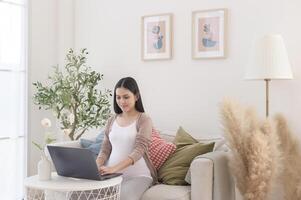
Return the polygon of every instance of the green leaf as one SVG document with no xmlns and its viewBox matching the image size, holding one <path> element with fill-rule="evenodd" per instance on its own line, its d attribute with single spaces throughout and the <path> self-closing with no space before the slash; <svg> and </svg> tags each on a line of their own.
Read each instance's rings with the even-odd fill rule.
<svg viewBox="0 0 301 200">
<path fill-rule="evenodd" d="M 37 143 L 33 141 L 32 142 L 39 150 L 43 151 L 43 147 Z"/>
<path fill-rule="evenodd" d="M 48 138 L 47 137 L 45 143 L 48 144 L 50 144 L 56 141 L 56 139 Z"/>
</svg>

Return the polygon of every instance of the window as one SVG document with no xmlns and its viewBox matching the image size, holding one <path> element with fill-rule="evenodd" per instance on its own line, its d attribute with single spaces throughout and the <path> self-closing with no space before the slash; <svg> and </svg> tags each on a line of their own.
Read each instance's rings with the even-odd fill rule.
<svg viewBox="0 0 301 200">
<path fill-rule="evenodd" d="M 0 189 L 1 187 L 0 199 L 14 200 L 23 198 L 23 182 L 26 172 L 26 150 L 25 139 L 27 127 L 26 128 L 27 102 L 27 80 L 26 40 L 27 32 L 27 6 L 25 0 L 0 0 L 0 96 L 0 125 L 1 129 L 0 134 Z"/>
</svg>

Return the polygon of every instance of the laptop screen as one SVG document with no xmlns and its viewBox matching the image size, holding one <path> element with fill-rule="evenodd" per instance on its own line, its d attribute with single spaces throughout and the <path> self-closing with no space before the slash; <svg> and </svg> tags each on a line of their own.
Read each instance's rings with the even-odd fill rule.
<svg viewBox="0 0 301 200">
<path fill-rule="evenodd" d="M 69 177 L 82 178 L 96 180 L 100 180 L 100 177 L 96 163 L 94 154 L 89 150 L 87 149 L 67 147 L 58 146 L 54 146 L 48 145 L 47 147 L 49 152 L 52 159 L 58 175 Z"/>
</svg>

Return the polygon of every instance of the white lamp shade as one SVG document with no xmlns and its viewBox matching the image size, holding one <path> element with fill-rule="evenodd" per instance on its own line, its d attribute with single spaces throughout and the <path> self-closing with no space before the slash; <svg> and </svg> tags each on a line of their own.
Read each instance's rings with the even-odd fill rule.
<svg viewBox="0 0 301 200">
<path fill-rule="evenodd" d="M 283 39 L 282 39 L 281 35 L 267 35 L 257 40 L 252 50 L 249 62 L 246 70 L 245 79 L 292 79 L 293 77 L 292 73 L 291 68 L 287 54 Z"/>
</svg>

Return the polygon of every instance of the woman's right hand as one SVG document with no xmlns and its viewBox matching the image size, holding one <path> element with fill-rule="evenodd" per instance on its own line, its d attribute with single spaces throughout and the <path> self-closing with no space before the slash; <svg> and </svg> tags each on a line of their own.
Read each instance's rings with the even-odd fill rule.
<svg viewBox="0 0 301 200">
<path fill-rule="evenodd" d="M 116 167 L 101 166 L 99 169 L 99 171 L 101 175 L 108 174 L 116 173 L 117 171 Z"/>
</svg>

